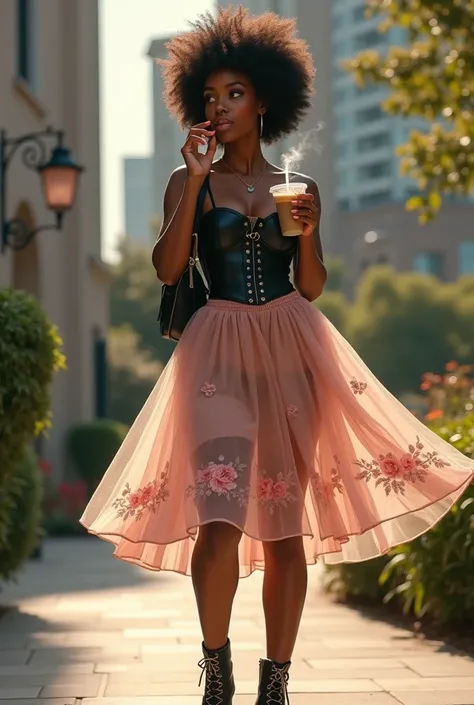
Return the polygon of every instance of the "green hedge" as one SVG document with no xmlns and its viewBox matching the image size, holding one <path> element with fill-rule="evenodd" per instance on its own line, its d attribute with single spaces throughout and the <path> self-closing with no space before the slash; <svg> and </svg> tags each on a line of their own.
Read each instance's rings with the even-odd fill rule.
<svg viewBox="0 0 474 705">
<path fill-rule="evenodd" d="M 23 449 L 31 440 L 34 435 L 39 433 L 50 425 L 50 387 L 55 371 L 65 367 L 65 360 L 61 350 L 62 342 L 57 333 L 56 327 L 52 326 L 38 301 L 23 291 L 10 289 L 0 289 L 0 475 L 4 477 L 19 460 Z"/>
<path fill-rule="evenodd" d="M 15 466 L 11 477 L 4 477 L 0 482 L 0 580 L 6 581 L 12 579 L 37 546 L 41 535 L 41 517 L 42 483 L 37 457 L 31 449 L 23 450 L 23 455 Z"/>
<path fill-rule="evenodd" d="M 395 599 L 402 612 L 420 617 L 427 616 L 437 624 L 474 622 L 474 486 L 471 486 L 436 527 L 414 541 L 396 548 L 387 556 L 365 563 L 336 565 L 328 567 L 325 579 L 326 589 L 344 599 L 349 597 L 388 602 Z M 468 456 L 474 458 L 474 414 L 470 413 L 459 419 L 433 425 L 433 430 Z"/>
<path fill-rule="evenodd" d="M 86 484 L 90 496 L 95 489 L 122 443 L 128 431 L 126 426 L 118 422 L 106 419 L 77 425 L 71 428 L 67 439 L 68 449 L 78 474 Z"/>
</svg>

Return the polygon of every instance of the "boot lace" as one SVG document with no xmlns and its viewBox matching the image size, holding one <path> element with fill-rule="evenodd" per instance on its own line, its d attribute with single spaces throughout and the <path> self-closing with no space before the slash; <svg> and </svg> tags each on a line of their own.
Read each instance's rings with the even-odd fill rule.
<svg viewBox="0 0 474 705">
<path fill-rule="evenodd" d="M 207 705 L 222 705 L 224 702 L 224 686 L 222 674 L 220 669 L 218 655 L 208 656 L 200 660 L 198 665 L 202 670 L 198 685 L 201 686 L 203 676 L 206 674 L 204 701 Z"/>
<path fill-rule="evenodd" d="M 288 685 L 289 677 L 288 668 L 279 668 L 272 664 L 272 670 L 270 676 L 270 680 L 267 687 L 267 701 L 268 705 L 286 705 L 284 704 L 290 705 L 288 690 Z"/>
</svg>

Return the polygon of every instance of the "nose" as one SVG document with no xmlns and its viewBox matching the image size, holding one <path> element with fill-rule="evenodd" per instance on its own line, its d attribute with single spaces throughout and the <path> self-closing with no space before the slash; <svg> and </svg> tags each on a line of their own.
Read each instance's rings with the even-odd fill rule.
<svg viewBox="0 0 474 705">
<path fill-rule="evenodd" d="M 219 116 L 225 113 L 227 113 L 228 110 L 226 105 L 222 98 L 219 98 L 216 102 L 216 114 Z"/>
</svg>

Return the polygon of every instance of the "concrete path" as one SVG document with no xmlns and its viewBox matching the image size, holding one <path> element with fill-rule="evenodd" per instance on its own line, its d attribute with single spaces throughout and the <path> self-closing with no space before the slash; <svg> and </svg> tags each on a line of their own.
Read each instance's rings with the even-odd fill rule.
<svg viewBox="0 0 474 705">
<path fill-rule="evenodd" d="M 0 619 L 0 705 L 192 705 L 202 705 L 198 687 L 200 635 L 189 578 L 167 574 L 155 574 L 121 563 L 112 557 L 112 546 L 95 539 L 48 540 L 43 561 L 30 563 L 18 583 L 0 592 L 0 603 L 18 606 Z M 370 621 L 351 609 L 333 604 L 317 590 L 319 568 L 311 568 L 307 606 L 291 672 L 291 705 L 474 705 L 474 661 L 456 654 L 441 643 L 422 643 L 412 638 L 410 633 L 379 622 Z M 232 629 L 238 694 L 233 705 L 254 705 L 259 656 L 264 655 L 264 632 L 260 598 L 261 573 L 240 582 Z"/>
</svg>

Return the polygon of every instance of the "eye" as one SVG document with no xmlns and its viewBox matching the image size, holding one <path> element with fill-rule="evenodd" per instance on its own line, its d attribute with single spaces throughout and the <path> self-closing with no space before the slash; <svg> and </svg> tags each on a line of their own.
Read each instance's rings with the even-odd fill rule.
<svg viewBox="0 0 474 705">
<path fill-rule="evenodd" d="M 215 98 L 212 96 L 208 95 L 204 97 L 205 104 L 206 103 L 210 103 L 215 101 Z"/>
<path fill-rule="evenodd" d="M 238 89 L 231 91 L 230 95 L 234 98 L 235 97 L 239 97 L 243 95 L 243 92 L 240 90 L 236 90 Z"/>
</svg>

